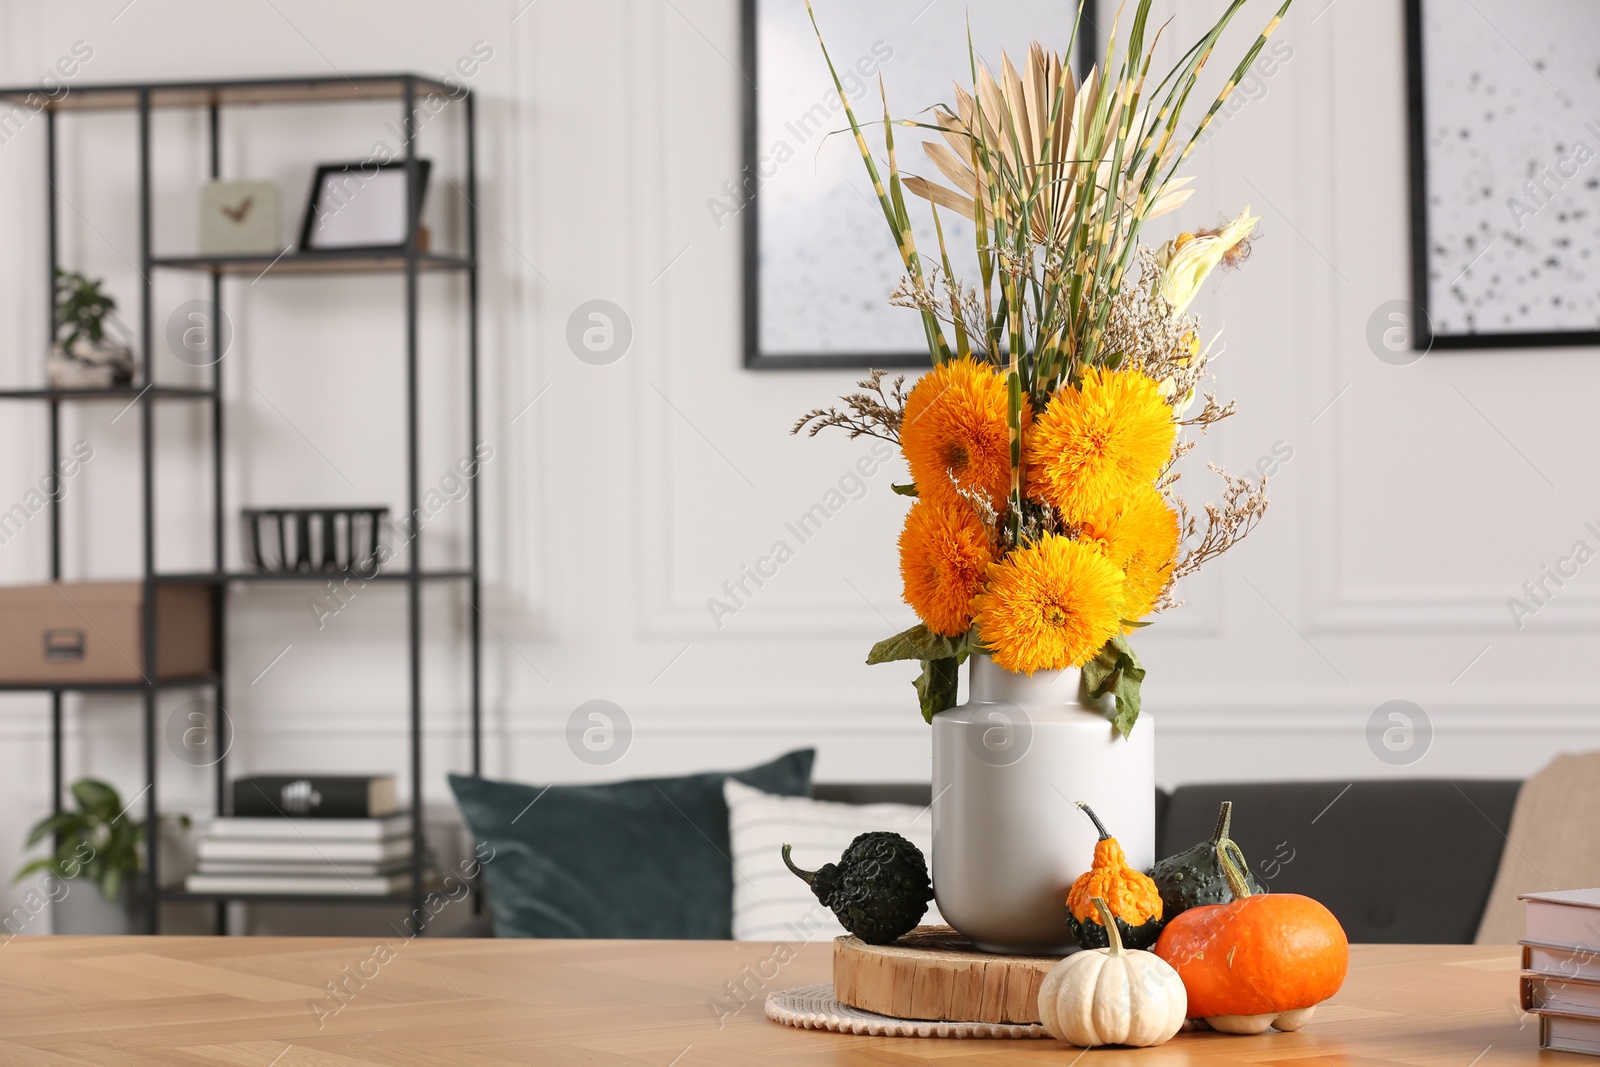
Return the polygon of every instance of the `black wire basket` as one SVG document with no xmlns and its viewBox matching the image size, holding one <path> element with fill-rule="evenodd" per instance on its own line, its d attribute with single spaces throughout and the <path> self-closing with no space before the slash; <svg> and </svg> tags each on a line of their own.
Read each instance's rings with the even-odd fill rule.
<svg viewBox="0 0 1600 1067">
<path fill-rule="evenodd" d="M 352 573 L 369 576 L 378 572 L 380 534 L 387 521 L 389 510 L 386 506 L 352 507 L 243 508 L 245 556 L 255 570 L 265 573 Z"/>
</svg>

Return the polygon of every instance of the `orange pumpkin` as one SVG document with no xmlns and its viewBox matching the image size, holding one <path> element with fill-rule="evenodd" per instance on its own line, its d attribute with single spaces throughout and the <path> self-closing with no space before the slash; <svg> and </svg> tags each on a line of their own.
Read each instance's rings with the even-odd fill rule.
<svg viewBox="0 0 1600 1067">
<path fill-rule="evenodd" d="M 1086 803 L 1078 800 L 1077 805 L 1093 823 L 1098 834 L 1091 869 L 1078 877 L 1070 888 L 1067 898 L 1069 931 L 1084 949 L 1107 948 L 1110 944 L 1108 928 L 1101 924 L 1094 898 L 1104 898 L 1124 945 L 1131 949 L 1147 949 L 1154 943 L 1162 928 L 1163 904 L 1159 890 L 1151 877 L 1131 867 L 1120 845 Z"/>
<path fill-rule="evenodd" d="M 1270 1026 L 1282 1030 L 1296 1030 L 1308 1020 L 1314 1006 L 1338 992 L 1346 975 L 1349 955 L 1347 938 L 1336 918 L 1322 904 L 1304 895 L 1280 893 L 1251 894 L 1240 866 L 1226 848 L 1219 852 L 1223 869 L 1235 899 L 1229 903 L 1191 908 L 1169 919 L 1153 950 L 1177 970 L 1188 992 L 1188 1017 L 1206 1019 L 1212 1028 L 1234 1033 L 1260 1033 Z"/>
</svg>

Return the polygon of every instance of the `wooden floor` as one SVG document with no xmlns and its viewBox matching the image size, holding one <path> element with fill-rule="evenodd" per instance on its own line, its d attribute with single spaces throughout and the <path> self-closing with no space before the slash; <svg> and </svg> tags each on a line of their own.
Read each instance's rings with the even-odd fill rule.
<svg viewBox="0 0 1600 1067">
<path fill-rule="evenodd" d="M 829 981 L 830 944 L 421 940 L 18 937 L 0 946 L 0 1066 L 73 1065 L 295 1067 L 306 1065 L 502 1065 L 632 1067 L 793 1064 L 805 1067 L 946 1067 L 982 1063 L 1070 1066 L 1084 1053 L 1051 1041 L 977 1041 L 882 1039 L 789 1029 L 764 1019 L 765 992 Z M 1517 1010 L 1517 957 L 1512 949 L 1428 946 L 1356 946 L 1346 988 L 1300 1033 L 1239 1037 L 1196 1032 L 1151 1050 L 1091 1050 L 1083 1066 L 1260 1064 L 1275 1067 L 1381 1067 L 1400 1064 L 1469 1067 L 1588 1062 L 1537 1051 L 1536 1024 Z"/>
</svg>

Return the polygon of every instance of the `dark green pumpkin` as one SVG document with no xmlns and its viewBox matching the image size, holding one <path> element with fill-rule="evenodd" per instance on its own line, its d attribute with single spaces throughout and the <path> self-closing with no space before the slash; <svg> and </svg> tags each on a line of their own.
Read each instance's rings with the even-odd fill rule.
<svg viewBox="0 0 1600 1067">
<path fill-rule="evenodd" d="M 868 944 L 889 944 L 918 925 L 933 894 L 926 861 L 917 846 L 900 835 L 889 832 L 871 832 L 857 836 L 836 863 L 825 864 L 815 872 L 801 870 L 791 861 L 791 845 L 782 845 L 782 858 L 790 870 L 809 885 L 819 901 L 835 913 L 842 926 Z"/>
<path fill-rule="evenodd" d="M 1229 848 L 1243 860 L 1237 845 L 1229 836 L 1231 824 L 1231 801 L 1223 801 L 1214 833 L 1210 839 L 1156 863 L 1148 873 L 1154 880 L 1162 898 L 1164 915 L 1167 921 L 1186 910 L 1197 906 L 1224 904 L 1234 899 L 1219 858 L 1219 850 Z M 1253 894 L 1265 892 L 1243 862 L 1247 885 Z"/>
</svg>

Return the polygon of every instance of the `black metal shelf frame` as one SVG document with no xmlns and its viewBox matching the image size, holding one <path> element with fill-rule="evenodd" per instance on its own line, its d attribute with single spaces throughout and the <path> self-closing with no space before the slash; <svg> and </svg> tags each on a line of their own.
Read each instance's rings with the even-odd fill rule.
<svg viewBox="0 0 1600 1067">
<path fill-rule="evenodd" d="M 270 903 L 360 904 L 410 904 L 413 898 L 408 894 L 338 894 L 334 893 L 320 894 L 223 893 L 193 892 L 168 888 L 161 892 L 162 900 L 181 902 L 211 902 L 224 905 L 229 902 Z"/>
<path fill-rule="evenodd" d="M 145 815 L 152 830 L 147 856 L 148 930 L 159 933 L 161 901 L 214 901 L 217 934 L 226 934 L 229 901 L 402 902 L 425 917 L 421 649 L 421 587 L 428 580 L 463 581 L 469 606 L 471 770 L 481 770 L 481 632 L 480 505 L 476 474 L 468 482 L 468 565 L 465 569 L 425 571 L 421 564 L 421 524 L 414 523 L 406 568 L 377 577 L 406 584 L 409 679 L 409 768 L 413 843 L 410 893 L 380 896 L 221 894 L 193 894 L 162 886 L 154 828 L 159 824 L 157 692 L 184 686 L 211 686 L 220 715 L 226 703 L 226 597 L 232 583 L 256 580 L 328 580 L 329 574 L 268 575 L 225 570 L 223 359 L 213 361 L 207 386 L 154 386 L 154 273 L 158 268 L 209 272 L 214 316 L 223 315 L 223 276 L 231 274 L 386 271 L 404 274 L 406 335 L 407 516 L 420 514 L 419 450 L 418 275 L 424 271 L 463 271 L 467 287 L 467 423 L 469 452 L 477 447 L 479 430 L 477 181 L 474 97 L 468 89 L 449 90 L 421 74 L 397 74 L 331 78 L 267 79 L 74 87 L 73 93 L 56 100 L 38 88 L 0 89 L 0 101 L 33 96 L 50 102 L 45 109 L 49 323 L 55 318 L 54 274 L 58 263 L 57 112 L 82 108 L 135 109 L 138 127 L 138 226 L 141 270 L 139 358 L 144 386 L 89 390 L 0 389 L 0 400 L 35 400 L 48 403 L 52 472 L 59 476 L 61 460 L 61 404 L 79 400 L 117 400 L 140 409 L 140 474 L 142 486 L 143 675 L 156 679 L 155 584 L 197 581 L 213 585 L 214 673 L 203 677 L 127 683 L 0 686 L 0 691 L 40 690 L 51 694 L 53 807 L 59 812 L 64 799 L 63 696 L 69 692 L 141 692 Z M 390 99 L 401 103 L 407 179 L 415 185 L 418 161 L 413 124 L 419 91 L 449 93 L 463 107 L 466 255 L 423 252 L 416 215 L 409 216 L 404 247 L 391 254 L 289 253 L 275 261 L 269 256 L 156 256 L 153 251 L 151 116 L 153 107 L 204 107 L 208 113 L 209 177 L 221 178 L 221 124 L 224 107 Z M 170 398 L 206 402 L 211 408 L 213 483 L 213 568 L 197 574 L 160 574 L 155 568 L 154 402 Z M 51 580 L 61 580 L 62 519 L 59 499 L 51 497 Z M 214 764 L 215 814 L 226 813 L 227 755 Z"/>
</svg>

